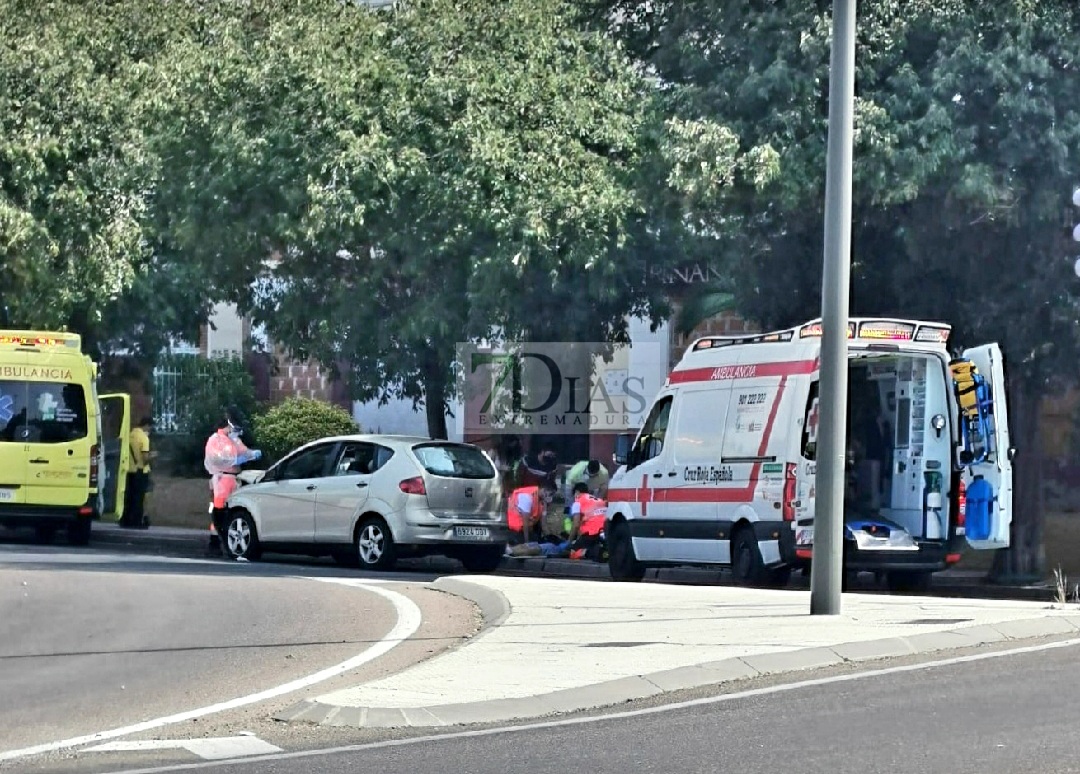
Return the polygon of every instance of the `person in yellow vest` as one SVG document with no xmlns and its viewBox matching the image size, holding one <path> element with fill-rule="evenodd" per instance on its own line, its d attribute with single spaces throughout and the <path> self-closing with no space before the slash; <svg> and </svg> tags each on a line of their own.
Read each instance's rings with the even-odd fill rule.
<svg viewBox="0 0 1080 774">
<path fill-rule="evenodd" d="M 507 509 L 507 524 L 512 533 L 521 533 L 522 543 L 530 543 L 534 532 L 539 533 L 542 520 L 543 516 L 553 499 L 554 492 L 552 488 L 534 485 L 516 488 L 508 498 Z"/>
<path fill-rule="evenodd" d="M 144 417 L 135 428 L 131 430 L 129 437 L 131 464 L 127 477 L 124 509 L 119 523 L 122 528 L 145 529 L 149 526 L 145 513 L 145 499 L 149 490 L 151 468 L 150 461 L 154 455 L 150 447 L 150 432 L 153 426 L 152 418 Z"/>
</svg>

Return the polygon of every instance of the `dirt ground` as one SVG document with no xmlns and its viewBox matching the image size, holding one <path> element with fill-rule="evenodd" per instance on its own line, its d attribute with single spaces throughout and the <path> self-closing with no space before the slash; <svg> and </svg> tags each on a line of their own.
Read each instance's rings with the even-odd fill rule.
<svg viewBox="0 0 1080 774">
<path fill-rule="evenodd" d="M 153 473 L 154 489 L 147 497 L 146 508 L 151 524 L 156 526 L 187 527 L 205 529 L 207 524 L 207 512 L 210 497 L 209 478 L 180 478 Z"/>
</svg>

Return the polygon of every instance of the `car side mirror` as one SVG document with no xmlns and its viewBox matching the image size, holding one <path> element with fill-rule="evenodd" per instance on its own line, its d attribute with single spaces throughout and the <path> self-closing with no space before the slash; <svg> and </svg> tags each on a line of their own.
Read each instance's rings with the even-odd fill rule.
<svg viewBox="0 0 1080 774">
<path fill-rule="evenodd" d="M 613 455 L 613 462 L 618 465 L 623 465 L 627 464 L 634 439 L 632 435 L 628 434 L 621 434 L 616 438 L 615 445 L 615 449 Z"/>
</svg>

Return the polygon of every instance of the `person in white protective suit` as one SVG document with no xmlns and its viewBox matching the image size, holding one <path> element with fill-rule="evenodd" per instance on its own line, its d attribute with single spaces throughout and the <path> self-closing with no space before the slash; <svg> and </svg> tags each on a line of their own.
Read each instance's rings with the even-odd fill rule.
<svg viewBox="0 0 1080 774">
<path fill-rule="evenodd" d="M 219 425 L 218 429 L 207 440 L 204 453 L 204 467 L 211 477 L 210 485 L 212 494 L 209 550 L 212 552 L 221 549 L 219 530 L 224 527 L 225 521 L 227 500 L 237 487 L 237 476 L 243 464 L 261 458 L 262 454 L 261 450 L 251 450 L 241 440 L 242 430 L 233 412 L 229 412 Z"/>
</svg>

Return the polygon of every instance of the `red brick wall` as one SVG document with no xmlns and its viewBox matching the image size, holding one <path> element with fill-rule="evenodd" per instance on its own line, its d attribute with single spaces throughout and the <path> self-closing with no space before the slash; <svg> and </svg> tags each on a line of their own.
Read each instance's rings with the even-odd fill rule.
<svg viewBox="0 0 1080 774">
<path fill-rule="evenodd" d="M 333 379 L 315 363 L 309 361 L 304 363 L 290 359 L 280 350 L 275 356 L 276 366 L 269 376 L 269 399 L 271 403 L 277 403 L 292 397 L 298 397 L 319 400 L 331 403 L 351 412 L 351 403 L 344 385 L 338 380 Z"/>
</svg>

